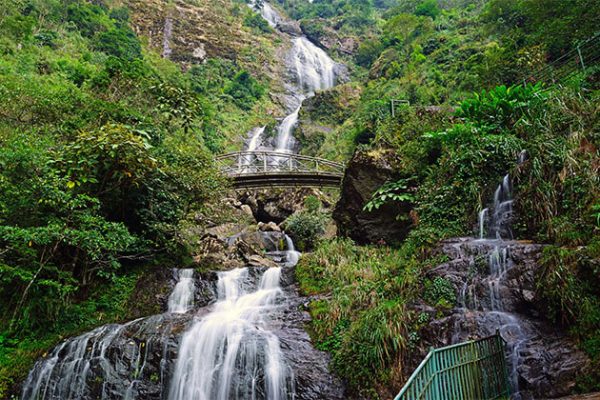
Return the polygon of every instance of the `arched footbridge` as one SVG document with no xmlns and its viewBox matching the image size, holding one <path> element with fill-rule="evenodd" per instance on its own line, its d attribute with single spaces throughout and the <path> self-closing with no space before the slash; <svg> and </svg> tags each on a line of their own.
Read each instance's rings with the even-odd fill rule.
<svg viewBox="0 0 600 400">
<path fill-rule="evenodd" d="M 345 168 L 343 164 L 319 158 L 284 152 L 268 151 L 248 151 L 242 152 L 229 153 L 217 157 L 216 160 L 222 172 L 232 180 L 234 188 L 290 187 L 338 187 L 342 180 Z"/>
</svg>

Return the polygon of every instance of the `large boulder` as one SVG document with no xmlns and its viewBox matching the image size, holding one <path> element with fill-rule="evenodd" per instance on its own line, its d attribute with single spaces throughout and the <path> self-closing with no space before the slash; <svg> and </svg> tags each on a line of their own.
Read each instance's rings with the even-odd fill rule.
<svg viewBox="0 0 600 400">
<path fill-rule="evenodd" d="M 259 190 L 249 191 L 240 196 L 240 201 L 244 204 L 249 206 L 253 214 L 256 221 L 265 223 L 274 222 L 278 224 L 282 222 L 292 214 L 303 209 L 305 198 L 310 195 L 322 196 L 314 189 L 304 188 L 306 189 L 292 189 L 294 190 L 279 189 Z"/>
<path fill-rule="evenodd" d="M 398 161 L 394 152 L 390 151 L 363 151 L 356 151 L 346 169 L 341 189 L 341 196 L 333 211 L 333 218 L 337 225 L 339 234 L 351 238 L 360 244 L 377 243 L 398 243 L 404 239 L 412 227 L 410 216 L 412 208 L 410 204 L 394 202 L 386 203 L 376 210 L 368 211 L 363 209 L 371 198 L 374 192 L 388 181 L 398 179 L 396 166 Z"/>
</svg>

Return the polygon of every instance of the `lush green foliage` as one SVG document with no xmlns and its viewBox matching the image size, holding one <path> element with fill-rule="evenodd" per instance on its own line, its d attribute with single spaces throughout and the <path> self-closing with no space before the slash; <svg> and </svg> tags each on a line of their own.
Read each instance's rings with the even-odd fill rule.
<svg viewBox="0 0 600 400">
<path fill-rule="evenodd" d="M 326 225 L 330 216 L 321 210 L 321 201 L 315 196 L 308 196 L 305 200 L 304 209 L 293 214 L 284 221 L 283 226 L 287 233 L 291 236 L 299 250 L 304 251 L 311 250 L 320 238 L 325 232 Z"/>
<path fill-rule="evenodd" d="M 443 311 L 456 302 L 449 282 L 443 278 L 425 279 L 422 272 L 439 261 L 423 257 L 440 238 L 472 233 L 477 212 L 486 206 L 503 174 L 514 176 L 517 237 L 553 244 L 544 251 L 538 295 L 550 320 L 568 326 L 600 371 L 598 236 L 600 225 L 598 158 L 598 67 L 593 65 L 571 76 L 559 89 L 526 82 L 547 81 L 547 63 L 558 60 L 599 29 L 600 3 L 593 0 L 367 0 L 279 0 L 280 6 L 301 21 L 302 30 L 312 39 L 334 44 L 336 55 L 348 64 L 354 81 L 312 98 L 312 116 L 332 132 L 315 137 L 307 129 L 300 141 L 306 151 L 344 160 L 356 148 L 393 151 L 401 161 L 395 179 L 379 188 L 365 208 L 373 211 L 388 201 L 413 205 L 413 230 L 402 248 L 358 247 L 347 240 L 320 241 L 327 220 L 318 200 L 308 199 L 304 210 L 291 216 L 284 225 L 301 249 L 317 248 L 300 262 L 297 273 L 303 293 L 325 296 L 311 303 L 311 329 L 319 348 L 332 352 L 334 368 L 365 398 L 392 397 L 383 387 L 397 387 L 407 372 L 403 369 L 406 353 L 418 343 L 418 328 L 427 323 L 427 314 L 413 315 L 406 306 L 417 298 Z M 110 8 L 105 1 L 61 0 L 21 0 L 5 3 L 0 10 L 0 318 L 0 398 L 24 376 L 32 361 L 64 335 L 127 317 L 127 301 L 148 258 L 163 254 L 173 260 L 187 256 L 189 242 L 182 236 L 180 227 L 194 225 L 194 217 L 223 186 L 212 164 L 212 155 L 230 145 L 227 139 L 267 122 L 276 108 L 267 95 L 267 78 L 256 73 L 264 60 L 251 51 L 240 56 L 259 64 L 255 69 L 225 58 L 211 58 L 182 72 L 181 68 L 149 51 L 131 27 L 127 8 Z M 242 4 L 238 4 L 238 24 L 245 33 L 254 32 L 257 43 L 280 40 L 265 21 Z M 335 48 L 347 39 L 359 44 L 355 52 Z M 597 376 L 581 382 L 581 389 L 595 389 Z M 528 159 L 519 166 L 515 161 L 523 149 Z M 389 101 L 396 101 L 393 116 Z"/>
<path fill-rule="evenodd" d="M 253 103 L 264 95 L 264 88 L 246 71 L 241 71 L 233 77 L 232 81 L 225 86 L 224 93 L 232 97 L 237 105 L 243 109 L 249 110 Z"/>
<path fill-rule="evenodd" d="M 408 311 L 407 304 L 418 297 L 422 283 L 421 273 L 440 260 L 420 260 L 415 246 L 408 244 L 399 249 L 384 247 L 358 247 L 349 240 L 322 241 L 313 253 L 304 256 L 297 267 L 296 274 L 302 291 L 306 294 L 328 293 L 327 300 L 310 303 L 313 320 L 310 327 L 319 348 L 332 352 L 334 368 L 348 381 L 352 390 L 368 397 L 376 397 L 375 383 L 385 383 L 385 387 L 396 387 L 403 378 L 403 364 L 409 348 L 409 337 L 415 335 L 419 317 Z M 452 303 L 446 285 L 438 283 L 426 283 L 426 295 L 432 299 L 433 305 L 445 299 L 444 307 Z M 387 393 L 388 397 L 395 394 Z"/>
<path fill-rule="evenodd" d="M 34 358 L 62 335 L 76 333 L 82 329 L 125 318 L 129 313 L 125 307 L 143 264 L 160 255 L 168 255 L 172 263 L 187 256 L 187 244 L 179 234 L 180 225 L 208 203 L 223 183 L 213 164 L 211 151 L 222 145 L 216 140 L 217 122 L 212 117 L 212 104 L 222 101 L 215 93 L 197 90 L 206 80 L 142 50 L 140 41 L 130 27 L 128 10 L 80 1 L 41 1 L 31 0 L 0 10 L 0 247 L 0 397 L 6 397 L 10 386 L 19 384 Z M 259 84 L 246 75 L 240 84 L 250 82 L 254 102 Z M 239 67 L 232 65 L 231 78 L 243 75 Z M 236 108 L 234 100 L 224 100 Z"/>
<path fill-rule="evenodd" d="M 393 182 L 388 182 L 381 186 L 373 195 L 370 201 L 364 205 L 364 210 L 370 211 L 378 209 L 386 203 L 391 201 L 396 202 L 409 202 L 414 200 L 414 196 L 407 192 L 408 186 L 407 179 L 403 179 Z"/>
<path fill-rule="evenodd" d="M 258 13 L 252 13 L 248 14 L 244 20 L 244 25 L 252 28 L 260 32 L 265 33 L 269 33 L 273 31 L 266 20 Z"/>
</svg>

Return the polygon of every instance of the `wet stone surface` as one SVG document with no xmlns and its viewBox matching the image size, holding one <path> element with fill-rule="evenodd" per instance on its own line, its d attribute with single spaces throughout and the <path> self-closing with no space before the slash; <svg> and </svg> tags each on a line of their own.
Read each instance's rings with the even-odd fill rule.
<svg viewBox="0 0 600 400">
<path fill-rule="evenodd" d="M 448 256 L 449 260 L 428 272 L 428 278 L 442 277 L 451 283 L 457 295 L 457 305 L 439 316 L 435 309 L 422 304 L 415 306 L 418 312 L 430 314 L 431 320 L 422 332 L 424 346 L 421 350 L 421 356 L 426 353 L 427 346 L 440 347 L 468 340 L 492 335 L 498 330 L 507 343 L 507 353 L 511 383 L 518 391 L 517 398 L 523 399 L 546 398 L 555 398 L 569 394 L 575 385 L 577 377 L 590 367 L 589 360 L 576 346 L 561 329 L 548 321 L 541 311 L 543 307 L 536 295 L 536 278 L 539 272 L 539 260 L 543 246 L 523 241 L 478 240 L 469 238 L 459 238 L 443 242 L 439 251 Z"/>
</svg>

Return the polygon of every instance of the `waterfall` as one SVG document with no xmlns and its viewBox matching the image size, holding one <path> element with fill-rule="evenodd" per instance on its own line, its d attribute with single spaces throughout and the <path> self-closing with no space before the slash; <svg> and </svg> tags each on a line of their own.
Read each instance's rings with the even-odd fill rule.
<svg viewBox="0 0 600 400">
<path fill-rule="evenodd" d="M 511 225 L 513 215 L 512 182 L 509 174 L 506 174 L 503 178 L 501 183 L 497 187 L 494 193 L 492 209 L 485 208 L 479 212 L 479 233 L 480 239 L 490 238 L 491 239 L 512 239 L 513 235 Z M 527 158 L 527 152 L 523 149 L 519 154 L 517 160 L 517 165 L 523 164 Z M 486 224 L 488 224 L 488 231 L 486 237 Z"/>
<path fill-rule="evenodd" d="M 168 59 L 169 59 L 172 53 L 172 50 L 170 46 L 170 42 L 172 35 L 172 27 L 173 29 L 172 19 L 169 17 L 167 17 L 164 22 L 163 35 L 163 48 L 162 57 Z"/>
<path fill-rule="evenodd" d="M 513 202 L 510 176 L 507 173 L 502 180 L 501 184 L 499 184 L 494 193 L 493 204 L 491 209 L 485 208 L 479 212 L 479 238 L 484 239 L 488 238 L 493 239 L 513 239 L 512 231 L 510 226 L 512 218 L 512 206 Z M 486 223 L 488 229 L 486 234 Z"/>
<path fill-rule="evenodd" d="M 295 247 L 293 242 L 291 238 L 287 235 L 285 235 L 286 247 L 286 264 L 290 266 L 295 266 L 298 262 L 300 257 L 300 253 L 299 252 L 295 250 Z"/>
<path fill-rule="evenodd" d="M 127 325 L 112 324 L 100 327 L 77 337 L 69 339 L 55 348 L 47 358 L 37 362 L 24 384 L 22 398 L 24 400 L 53 399 L 83 399 L 88 398 L 88 377 L 92 371 L 99 368 L 104 376 L 110 375 L 112 368 L 107 356 L 107 351 L 113 342 L 120 335 Z M 133 371 L 139 368 L 141 349 L 135 344 L 129 362 L 123 358 L 123 366 Z M 101 399 L 109 399 L 109 392 L 104 381 L 101 390 Z"/>
<path fill-rule="evenodd" d="M 292 134 L 298 120 L 298 117 L 301 106 L 298 106 L 293 113 L 289 114 L 282 122 L 278 127 L 277 144 L 276 150 L 282 152 L 287 152 L 293 149 L 294 144 L 295 140 Z"/>
<path fill-rule="evenodd" d="M 218 278 L 218 300 L 212 312 L 196 322 L 183 336 L 169 392 L 169 400 L 207 400 L 254 399 L 261 398 L 260 393 L 265 393 L 268 400 L 281 400 L 294 398 L 293 375 L 282 356 L 278 338 L 267 329 L 269 312 L 277 306 L 277 301 L 282 293 L 279 283 L 281 272 L 280 266 L 266 269 L 255 291 L 247 291 L 245 285 L 249 276 L 247 268 L 240 268 L 225 272 L 220 272 Z"/>
<path fill-rule="evenodd" d="M 336 64 L 327 54 L 304 36 L 291 38 L 291 49 L 288 56 L 288 66 L 293 74 L 294 88 L 289 98 L 290 113 L 282 120 L 277 129 L 277 137 L 275 150 L 281 152 L 293 152 L 296 143 L 293 136 L 293 131 L 297 124 L 300 110 L 305 99 L 314 95 L 315 91 L 329 89 L 335 85 L 336 76 L 335 72 Z M 264 19 L 269 23 L 271 27 L 275 28 L 284 20 L 277 11 L 267 2 L 258 3 L 254 0 L 249 3 L 250 7 L 259 12 Z M 248 145 L 246 151 L 255 151 Z M 275 160 L 275 165 L 280 160 Z"/>
<path fill-rule="evenodd" d="M 484 240 L 485 236 L 485 220 L 488 212 L 488 208 L 485 208 L 479 212 L 479 238 Z"/>
<path fill-rule="evenodd" d="M 507 311 L 503 295 L 506 291 L 508 285 L 507 278 L 508 273 L 513 266 L 510 254 L 511 242 L 504 240 L 511 240 L 513 236 L 511 226 L 513 215 L 512 183 L 510 175 L 506 174 L 494 192 L 493 202 L 489 208 L 485 208 L 480 211 L 478 217 L 478 228 L 479 238 L 469 244 L 487 258 L 488 275 L 467 277 L 459 294 L 459 303 L 462 308 L 463 318 L 456 321 L 453 341 L 460 341 L 462 330 L 461 324 L 469 314 L 478 315 L 476 323 L 489 333 L 498 330 L 509 346 L 510 381 L 515 400 L 519 399 L 518 370 L 520 363 L 520 352 L 531 336 L 524 327 L 524 322 L 516 314 Z M 518 165 L 522 164 L 527 157 L 524 151 L 519 154 Z M 467 256 L 470 262 L 471 267 L 474 271 L 475 259 L 473 254 Z M 477 293 L 484 294 L 485 298 L 478 298 Z M 458 246 L 457 250 L 461 255 L 464 251 Z"/>
<path fill-rule="evenodd" d="M 334 86 L 335 82 L 335 62 L 321 49 L 315 45 L 305 37 L 304 36 L 293 39 L 292 58 L 293 58 L 299 87 L 302 93 L 310 96 L 317 90 L 325 90 Z"/>
<path fill-rule="evenodd" d="M 266 126 L 261 126 L 263 127 L 258 127 L 251 130 L 250 136 L 251 138 L 248 144 L 246 151 L 247 151 L 251 152 L 256 150 L 260 144 L 261 138 L 266 128 Z"/>
<path fill-rule="evenodd" d="M 261 143 L 262 137 L 267 126 L 253 128 L 248 134 L 250 138 L 247 145 L 246 152 L 253 152 L 257 150 Z M 258 156 L 254 154 L 247 154 L 243 156 L 242 161 L 240 168 L 240 172 L 254 172 L 257 167 L 256 163 Z"/>
<path fill-rule="evenodd" d="M 257 4 L 256 0 L 251 0 L 248 5 L 254 10 L 258 11 L 261 15 L 269 24 L 272 28 L 276 28 L 279 23 L 282 22 L 282 18 L 276 10 L 268 3 L 263 1 L 260 6 Z"/>
<path fill-rule="evenodd" d="M 178 271 L 178 282 L 175 287 L 168 300 L 168 311 L 175 313 L 184 313 L 191 309 L 193 305 L 195 290 L 195 286 L 193 277 L 194 271 L 193 269 L 182 269 Z"/>
</svg>

